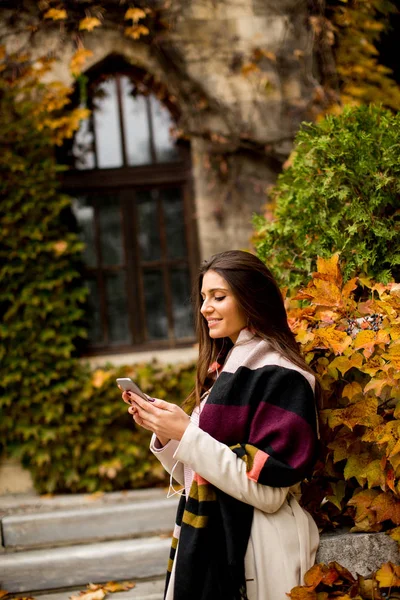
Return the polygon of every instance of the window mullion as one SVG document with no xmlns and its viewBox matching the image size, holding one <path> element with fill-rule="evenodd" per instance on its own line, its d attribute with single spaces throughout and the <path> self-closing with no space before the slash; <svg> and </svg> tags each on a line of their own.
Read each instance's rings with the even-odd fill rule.
<svg viewBox="0 0 400 600">
<path fill-rule="evenodd" d="M 158 217 L 160 238 L 161 254 L 162 270 L 164 293 L 168 323 L 168 336 L 170 340 L 174 339 L 174 323 L 172 305 L 171 292 L 170 277 L 168 261 L 168 256 L 167 241 L 163 205 L 163 200 L 161 194 L 159 193 L 157 201 Z"/>
<path fill-rule="evenodd" d="M 146 106 L 148 121 L 149 137 L 150 151 L 152 159 L 153 164 L 157 162 L 156 150 L 154 140 L 154 131 L 152 115 L 150 100 L 150 96 L 145 96 Z"/>
<path fill-rule="evenodd" d="M 123 162 L 124 166 L 128 165 L 126 146 L 126 138 L 124 122 L 123 115 L 123 106 L 121 88 L 121 79 L 120 75 L 116 75 L 115 79 L 117 94 L 117 102 L 118 106 L 119 122 L 121 133 L 121 139 Z"/>
<path fill-rule="evenodd" d="M 105 345 L 109 343 L 109 329 L 108 322 L 107 299 L 107 292 L 106 288 L 105 277 L 102 266 L 102 260 L 101 241 L 100 239 L 101 233 L 99 215 L 99 209 L 95 203 L 94 208 L 95 243 L 95 248 L 97 259 L 97 275 L 98 287 L 100 295 L 100 301 L 101 319 L 103 331 L 103 337 Z"/>
</svg>

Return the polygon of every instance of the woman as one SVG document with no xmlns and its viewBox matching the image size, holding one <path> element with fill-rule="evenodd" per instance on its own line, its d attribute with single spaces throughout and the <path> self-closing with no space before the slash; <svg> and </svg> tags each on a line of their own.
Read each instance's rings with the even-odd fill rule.
<svg viewBox="0 0 400 600">
<path fill-rule="evenodd" d="M 310 474 L 315 459 L 317 443 L 317 426 L 315 394 L 319 392 L 314 375 L 300 355 L 293 335 L 289 329 L 282 296 L 270 272 L 258 258 L 243 251 L 229 251 L 215 255 L 201 267 L 195 301 L 199 352 L 195 390 L 187 401 L 195 406 L 190 417 L 178 406 L 158 399 L 148 402 L 131 393 L 123 393 L 123 400 L 133 403 L 129 410 L 137 424 L 153 432 L 151 449 L 166 469 L 184 488 L 178 509 L 166 582 L 166 600 L 284 600 L 291 588 L 302 583 L 304 574 L 313 564 L 319 540 L 315 522 L 299 505 L 295 496 L 300 481 Z"/>
</svg>

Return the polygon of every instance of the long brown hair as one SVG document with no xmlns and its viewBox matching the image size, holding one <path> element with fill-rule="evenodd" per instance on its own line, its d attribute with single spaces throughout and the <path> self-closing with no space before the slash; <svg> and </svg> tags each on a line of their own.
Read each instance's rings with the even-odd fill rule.
<svg viewBox="0 0 400 600">
<path fill-rule="evenodd" d="M 200 397 L 209 387 L 209 367 L 215 361 L 220 360 L 233 345 L 229 338 L 222 338 L 214 339 L 210 337 L 206 321 L 200 312 L 202 301 L 201 292 L 204 274 L 211 269 L 216 272 L 228 283 L 239 306 L 247 317 L 247 326 L 256 335 L 268 341 L 272 348 L 292 363 L 304 370 L 315 375 L 300 353 L 299 348 L 294 336 L 289 327 L 283 298 L 276 282 L 272 274 L 262 261 L 251 253 L 237 250 L 223 252 L 215 255 L 201 265 L 197 281 L 194 287 L 193 294 L 197 336 L 199 341 L 199 357 L 197 365 L 196 381 L 195 388 L 185 403 L 186 408 L 200 403 Z M 321 387 L 316 379 L 315 395 L 318 406 L 320 401 Z"/>
</svg>

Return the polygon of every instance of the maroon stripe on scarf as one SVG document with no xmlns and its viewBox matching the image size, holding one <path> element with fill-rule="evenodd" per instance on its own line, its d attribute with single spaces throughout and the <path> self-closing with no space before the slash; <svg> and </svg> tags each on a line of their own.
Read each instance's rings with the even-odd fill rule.
<svg viewBox="0 0 400 600">
<path fill-rule="evenodd" d="M 238 440 L 245 440 L 246 433 L 245 429 L 249 419 L 250 411 L 250 406 L 219 405 L 206 403 L 201 413 L 199 427 L 208 433 L 217 440 L 228 445 L 238 444 Z"/>
<path fill-rule="evenodd" d="M 284 461 L 293 468 L 299 467 L 309 460 L 314 451 L 314 435 L 311 426 L 301 417 L 295 413 L 271 404 L 261 402 L 257 408 L 256 412 L 252 420 L 248 442 L 257 447 L 262 446 L 265 440 L 268 439 L 270 448 L 279 455 L 280 459 Z M 300 430 L 302 435 L 297 435 Z"/>
</svg>

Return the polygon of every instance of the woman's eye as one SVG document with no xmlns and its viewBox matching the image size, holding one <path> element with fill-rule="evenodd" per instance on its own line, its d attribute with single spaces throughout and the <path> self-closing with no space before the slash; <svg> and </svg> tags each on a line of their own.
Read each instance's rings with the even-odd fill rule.
<svg viewBox="0 0 400 600">
<path fill-rule="evenodd" d="M 226 296 L 221 296 L 223 297 L 215 297 L 215 300 L 220 301 L 224 300 Z"/>
</svg>

